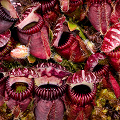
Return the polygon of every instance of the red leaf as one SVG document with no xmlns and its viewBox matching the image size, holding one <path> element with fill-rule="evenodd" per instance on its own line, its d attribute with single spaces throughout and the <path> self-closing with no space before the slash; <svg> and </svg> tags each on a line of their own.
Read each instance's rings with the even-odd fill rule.
<svg viewBox="0 0 120 120">
<path fill-rule="evenodd" d="M 95 3 L 90 6 L 88 14 L 88 17 L 91 23 L 97 31 L 101 32 L 101 34 L 105 34 L 107 32 L 109 25 L 111 12 L 111 8 L 110 5 L 105 2 L 101 4 L 99 3 Z"/>
<path fill-rule="evenodd" d="M 109 71 L 109 80 L 111 84 L 115 94 L 118 99 L 120 96 L 120 87 L 116 80 Z"/>
</svg>

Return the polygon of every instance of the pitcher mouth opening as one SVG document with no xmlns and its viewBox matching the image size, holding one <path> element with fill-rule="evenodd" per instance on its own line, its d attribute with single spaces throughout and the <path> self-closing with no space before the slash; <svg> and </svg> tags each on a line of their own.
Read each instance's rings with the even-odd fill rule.
<svg viewBox="0 0 120 120">
<path fill-rule="evenodd" d="M 37 22 L 36 21 L 32 21 L 32 22 L 27 24 L 24 26 L 23 26 L 22 30 L 26 30 L 31 28 L 37 24 Z"/>
<path fill-rule="evenodd" d="M 27 91 L 28 85 L 29 84 L 21 82 L 17 82 L 13 84 L 12 85 L 11 87 L 14 92 L 18 93 L 22 92 L 21 93 L 25 91 L 26 89 Z"/>
<path fill-rule="evenodd" d="M 20 81 L 20 78 L 21 77 L 17 77 L 15 78 L 8 78 L 6 82 L 6 89 L 9 97 L 10 97 L 15 100 L 21 101 L 27 98 L 32 94 L 33 88 L 33 83 L 34 83 L 33 79 L 26 78 L 26 80 Z M 24 77 L 21 78 L 22 79 L 24 79 Z M 14 82 L 15 79 L 17 80 L 15 81 Z M 17 79 L 18 78 L 18 81 Z"/>
<path fill-rule="evenodd" d="M 44 22 L 41 16 L 40 15 L 32 14 L 34 15 L 30 17 L 34 17 L 35 17 L 35 21 L 34 18 L 31 19 L 33 20 L 29 21 L 30 20 L 27 21 L 28 18 L 29 20 L 29 17 L 24 20 L 19 24 L 18 25 L 18 31 L 24 34 L 29 34 L 27 35 L 32 34 L 33 34 L 40 31 L 43 26 Z"/>
<path fill-rule="evenodd" d="M 94 67 L 93 72 L 95 72 L 96 75 L 101 76 L 106 75 L 106 74 L 108 71 L 109 66 L 107 65 L 98 65 L 100 64 L 97 65 Z"/>
<path fill-rule="evenodd" d="M 37 72 L 39 76 L 38 77 L 34 79 L 35 88 L 35 92 L 38 97 L 45 100 L 55 100 L 63 96 L 65 92 L 66 88 L 66 83 L 67 75 L 68 77 L 71 73 L 66 70 L 65 68 L 58 64 L 48 63 L 41 63 L 36 66 L 37 68 Z"/>
<path fill-rule="evenodd" d="M 89 103 L 92 102 L 95 96 L 96 92 L 96 84 L 94 83 L 93 82 L 91 87 L 91 83 L 85 84 L 82 83 L 80 84 L 73 85 L 75 86 L 71 88 L 69 85 L 68 90 L 68 95 L 71 100 L 71 102 L 77 104 L 81 106 L 84 106 Z"/>
<path fill-rule="evenodd" d="M 61 85 L 60 87 L 56 85 L 52 84 L 45 84 L 43 85 L 38 86 L 40 87 L 35 87 L 35 92 L 37 95 L 38 96 L 43 99 L 45 100 L 49 100 L 49 101 L 57 99 L 60 97 L 62 97 L 65 92 L 66 88 L 66 85 Z"/>
<path fill-rule="evenodd" d="M 58 47 L 65 45 L 68 41 L 70 36 L 70 33 L 68 32 L 63 32 L 58 43 Z M 64 38 L 64 42 L 63 40 Z"/>
<path fill-rule="evenodd" d="M 77 85 L 72 88 L 72 91 L 74 91 L 74 93 L 81 95 L 85 95 L 90 93 L 91 91 L 90 87 L 89 86 L 84 84 L 79 84 L 81 85 Z"/>
<path fill-rule="evenodd" d="M 16 25 L 18 29 L 19 32 L 26 34 L 33 34 L 39 31 L 42 27 L 44 22 L 42 16 L 41 15 L 36 13 L 36 10 L 39 8 L 40 4 L 39 3 L 37 4 L 38 3 L 34 4 L 31 6 L 27 8 L 26 9 L 24 13 L 23 13 L 21 17 L 21 21 Z"/>
</svg>

